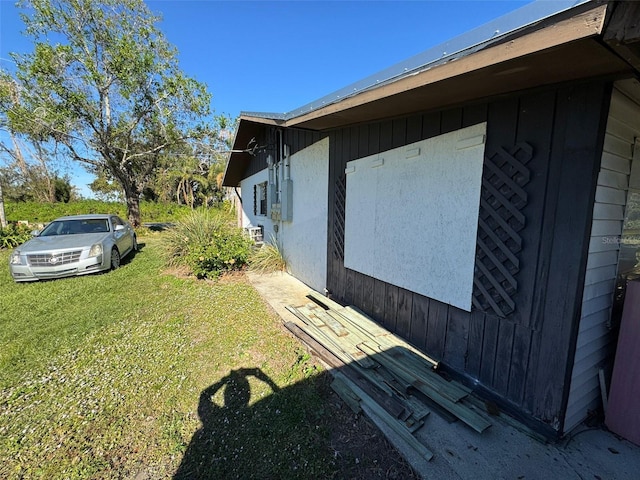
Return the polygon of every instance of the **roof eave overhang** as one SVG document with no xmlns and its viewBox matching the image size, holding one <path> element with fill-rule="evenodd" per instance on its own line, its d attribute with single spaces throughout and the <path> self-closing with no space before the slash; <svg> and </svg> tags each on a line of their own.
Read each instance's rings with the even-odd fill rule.
<svg viewBox="0 0 640 480">
<path fill-rule="evenodd" d="M 322 131 L 421 112 L 445 108 L 532 88 L 591 78 L 622 77 L 637 73 L 628 60 L 621 59 L 602 38 L 606 23 L 615 3 L 611 2 L 592 2 L 536 25 L 528 26 L 497 42 L 447 62 L 425 67 L 397 80 L 361 92 L 326 106 L 286 120 L 247 115 L 241 116 L 234 148 L 243 148 L 242 144 L 267 126 L 290 127 Z M 229 164 L 236 163 L 231 170 L 228 164 L 223 185 L 238 186 L 244 168 L 250 159 L 234 153 Z"/>
<path fill-rule="evenodd" d="M 284 120 L 267 116 L 268 114 L 261 115 L 255 114 L 241 114 L 239 118 L 235 133 L 231 152 L 230 152 L 223 178 L 222 186 L 233 187 L 239 186 L 244 172 L 251 160 L 253 153 L 251 147 L 259 139 L 263 129 L 268 126 L 275 127 L 284 126 Z"/>
<path fill-rule="evenodd" d="M 599 37 L 603 30 L 608 9 L 612 4 L 593 3 L 584 5 L 575 15 L 542 26 L 536 25 L 522 30 L 501 42 L 442 64 L 425 68 L 401 79 L 355 95 L 287 121 L 285 125 L 316 130 L 325 130 L 384 118 L 391 105 L 395 116 L 433 109 L 532 87 L 593 76 L 618 73 L 630 67 L 602 47 Z M 579 63 L 578 59 L 590 60 L 587 64 Z M 575 56 L 582 48 L 586 54 Z M 446 90 L 455 92 L 446 95 Z"/>
</svg>

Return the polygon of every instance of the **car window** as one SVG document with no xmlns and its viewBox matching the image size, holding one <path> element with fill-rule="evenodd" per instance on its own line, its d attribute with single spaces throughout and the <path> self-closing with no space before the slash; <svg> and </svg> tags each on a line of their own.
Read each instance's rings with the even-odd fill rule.
<svg viewBox="0 0 640 480">
<path fill-rule="evenodd" d="M 107 219 L 102 219 L 98 218 L 96 219 L 68 220 L 52 222 L 43 229 L 39 236 L 67 235 L 96 233 L 105 233 L 109 231 L 109 227 Z"/>
<path fill-rule="evenodd" d="M 109 231 L 108 223 L 106 219 L 90 219 L 83 222 L 83 233 L 104 233 Z"/>
<path fill-rule="evenodd" d="M 114 227 L 118 225 L 124 225 L 124 224 L 120 218 L 116 216 L 112 216 L 111 219 L 112 223 Z"/>
<path fill-rule="evenodd" d="M 62 234 L 71 235 L 76 234 L 87 233 L 84 228 L 84 222 L 79 220 L 68 220 L 63 223 Z"/>
<path fill-rule="evenodd" d="M 55 221 L 48 224 L 41 232 L 38 236 L 45 236 L 60 235 L 63 230 L 64 222 L 59 221 Z"/>
</svg>

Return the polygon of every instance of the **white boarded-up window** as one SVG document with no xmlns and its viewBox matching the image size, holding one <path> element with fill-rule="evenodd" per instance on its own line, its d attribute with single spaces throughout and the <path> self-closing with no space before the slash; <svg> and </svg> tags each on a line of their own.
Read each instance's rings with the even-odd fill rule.
<svg viewBox="0 0 640 480">
<path fill-rule="evenodd" d="M 475 254 L 486 122 L 374 155 L 349 162 L 346 167 L 347 179 L 345 242 L 345 267 L 468 311 L 471 307 Z"/>
</svg>

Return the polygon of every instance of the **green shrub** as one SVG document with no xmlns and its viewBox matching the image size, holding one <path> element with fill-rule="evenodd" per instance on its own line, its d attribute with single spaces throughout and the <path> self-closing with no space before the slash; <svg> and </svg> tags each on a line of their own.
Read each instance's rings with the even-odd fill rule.
<svg viewBox="0 0 640 480">
<path fill-rule="evenodd" d="M 164 241 L 169 263 L 173 265 L 184 264 L 187 256 L 196 246 L 205 246 L 209 244 L 215 233 L 219 232 L 227 226 L 230 226 L 230 220 L 223 215 L 219 210 L 194 210 L 185 215 L 176 222 L 173 228 L 169 229 L 164 237 Z"/>
<path fill-rule="evenodd" d="M 208 245 L 198 245 L 194 246 L 187 256 L 186 260 L 188 265 L 194 274 L 199 278 L 216 278 L 223 272 L 240 269 L 247 264 L 248 258 L 251 251 L 252 242 L 248 239 L 237 229 L 225 229 L 227 230 L 215 234 Z"/>
<path fill-rule="evenodd" d="M 0 249 L 7 249 L 16 247 L 28 240 L 32 237 L 31 232 L 32 228 L 27 225 L 19 224 L 10 224 L 5 228 L 0 228 Z"/>
<path fill-rule="evenodd" d="M 247 263 L 254 243 L 244 235 L 241 230 L 233 225 L 233 216 L 228 212 L 218 209 L 197 209 L 186 215 L 171 229 L 164 236 L 165 248 L 169 265 L 185 265 L 199 278 L 216 278 L 222 273 L 229 271 L 242 269 Z"/>
<path fill-rule="evenodd" d="M 249 268 L 253 271 L 260 273 L 268 273 L 282 271 L 286 271 L 287 267 L 287 263 L 281 245 L 272 237 L 269 242 L 264 244 L 253 252 L 249 260 Z"/>
</svg>

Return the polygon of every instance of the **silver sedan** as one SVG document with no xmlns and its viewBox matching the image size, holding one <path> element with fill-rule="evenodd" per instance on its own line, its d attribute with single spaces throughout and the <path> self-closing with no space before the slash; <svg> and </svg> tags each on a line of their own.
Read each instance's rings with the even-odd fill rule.
<svg viewBox="0 0 640 480">
<path fill-rule="evenodd" d="M 138 249 L 136 234 L 130 224 L 116 215 L 97 214 L 93 215 L 77 215 L 58 218 L 50 223 L 32 238 L 15 249 L 9 259 L 9 266 L 13 279 L 17 282 L 41 280 L 88 274 L 118 268 L 122 258 Z"/>
</svg>

